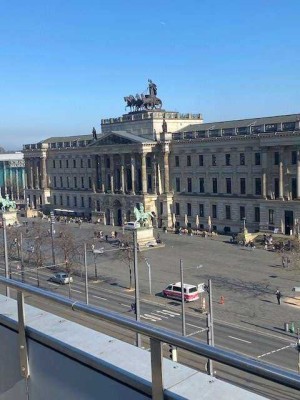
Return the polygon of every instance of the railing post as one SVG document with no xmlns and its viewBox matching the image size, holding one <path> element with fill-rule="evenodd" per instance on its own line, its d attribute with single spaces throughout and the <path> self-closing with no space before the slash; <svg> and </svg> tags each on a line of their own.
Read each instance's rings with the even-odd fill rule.
<svg viewBox="0 0 300 400">
<path fill-rule="evenodd" d="M 163 360 L 162 355 L 162 342 L 156 339 L 150 338 L 151 358 L 152 381 L 152 400 L 164 400 L 163 377 L 162 364 Z"/>
<path fill-rule="evenodd" d="M 25 318 L 24 301 L 24 297 L 23 292 L 19 291 L 17 293 L 18 315 L 18 326 L 20 357 L 20 362 L 21 374 L 24 378 L 28 378 L 30 374 L 29 372 L 28 355 L 26 338 L 25 325 Z"/>
</svg>

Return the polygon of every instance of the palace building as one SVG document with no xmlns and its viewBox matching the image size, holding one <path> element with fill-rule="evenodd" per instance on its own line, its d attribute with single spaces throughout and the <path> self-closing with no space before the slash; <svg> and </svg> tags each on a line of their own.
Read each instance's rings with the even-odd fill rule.
<svg viewBox="0 0 300 400">
<path fill-rule="evenodd" d="M 1 196 L 4 197 L 7 195 L 18 204 L 24 203 L 25 179 L 24 157 L 21 152 L 17 152 L 13 153 L 4 153 L 0 154 L 0 180 Z"/>
<path fill-rule="evenodd" d="M 109 225 L 119 225 L 134 219 L 133 209 L 136 204 L 143 203 L 146 211 L 150 211 L 157 217 L 153 224 L 159 227 L 189 226 L 193 228 L 206 229 L 210 223 L 211 228 L 220 232 L 238 232 L 245 223 L 249 231 L 268 230 L 290 234 L 295 228 L 300 217 L 300 118 L 297 114 L 219 122 L 204 123 L 201 115 L 183 114 L 157 109 L 137 109 L 118 118 L 105 119 L 101 121 L 101 134 L 49 138 L 36 144 L 23 145 L 26 175 L 26 197 L 32 209 L 53 210 L 70 215 L 85 216 Z"/>
</svg>

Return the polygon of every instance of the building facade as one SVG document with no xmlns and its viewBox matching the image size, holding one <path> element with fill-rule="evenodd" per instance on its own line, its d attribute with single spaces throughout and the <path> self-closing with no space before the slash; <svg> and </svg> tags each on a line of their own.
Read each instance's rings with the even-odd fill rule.
<svg viewBox="0 0 300 400">
<path fill-rule="evenodd" d="M 136 204 L 143 203 L 146 211 L 152 211 L 156 216 L 155 224 L 160 227 L 188 226 L 207 230 L 208 226 L 220 232 L 238 232 L 244 223 L 250 231 L 269 230 L 291 234 L 300 216 L 300 119 L 298 114 L 211 123 L 204 123 L 201 114 L 195 115 L 155 110 L 128 113 L 119 118 L 114 118 L 101 121 L 102 134 L 73 137 L 51 138 L 36 144 L 27 144 L 23 148 L 27 181 L 26 196 L 32 208 L 51 209 L 72 214 L 90 216 L 95 220 L 111 225 L 120 225 L 133 218 L 133 209 Z"/>
<path fill-rule="evenodd" d="M 24 155 L 20 152 L 15 153 L 6 153 L 0 154 L 0 178 L 1 196 L 4 197 L 8 194 L 10 198 L 18 203 L 24 202 L 25 184 L 25 172 Z"/>
</svg>

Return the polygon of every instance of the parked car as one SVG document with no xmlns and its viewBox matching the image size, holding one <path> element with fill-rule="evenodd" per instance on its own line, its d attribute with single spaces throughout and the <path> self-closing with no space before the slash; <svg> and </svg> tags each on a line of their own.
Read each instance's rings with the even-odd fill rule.
<svg viewBox="0 0 300 400">
<path fill-rule="evenodd" d="M 68 274 L 67 274 L 63 272 L 60 272 L 55 274 L 49 278 L 49 281 L 57 283 L 62 284 L 72 283 L 73 282 L 73 278 L 70 276 L 69 278 Z"/>
<path fill-rule="evenodd" d="M 130 230 L 140 228 L 140 223 L 136 221 L 131 221 L 133 222 L 129 222 L 124 225 L 124 229 L 126 230 Z"/>
<path fill-rule="evenodd" d="M 178 283 L 173 283 L 168 285 L 162 292 L 162 296 L 174 299 L 181 300 L 182 296 L 181 282 L 176 282 Z M 184 300 L 187 302 L 194 301 L 199 299 L 199 293 L 198 289 L 195 285 L 185 284 L 184 282 L 183 286 L 184 290 Z"/>
</svg>

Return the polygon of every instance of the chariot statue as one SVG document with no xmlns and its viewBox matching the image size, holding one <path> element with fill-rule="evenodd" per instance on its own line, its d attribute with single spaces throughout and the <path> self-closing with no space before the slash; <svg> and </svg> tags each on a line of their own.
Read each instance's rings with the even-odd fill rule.
<svg viewBox="0 0 300 400">
<path fill-rule="evenodd" d="M 143 227 L 149 227 L 150 225 L 151 218 L 153 218 L 155 217 L 152 212 L 146 212 L 144 211 L 144 207 L 142 203 L 139 203 L 139 208 L 135 207 L 134 208 L 134 213 L 136 220 L 135 222 L 139 222 L 142 228 Z"/>
<path fill-rule="evenodd" d="M 10 200 L 8 195 L 7 193 L 4 199 L 0 194 L 0 207 L 2 211 L 7 211 L 14 210 L 16 209 L 16 205 L 15 201 Z"/>
<path fill-rule="evenodd" d="M 128 106 L 130 109 L 130 111 L 138 111 L 144 109 L 144 110 L 155 109 L 161 109 L 162 105 L 162 101 L 157 96 L 157 86 L 152 80 L 148 79 L 148 86 L 147 90 L 150 92 L 147 94 L 145 94 L 146 90 L 141 94 L 136 94 L 136 96 L 131 95 L 124 97 L 124 101 L 128 104 L 125 107 L 125 111 Z"/>
</svg>

